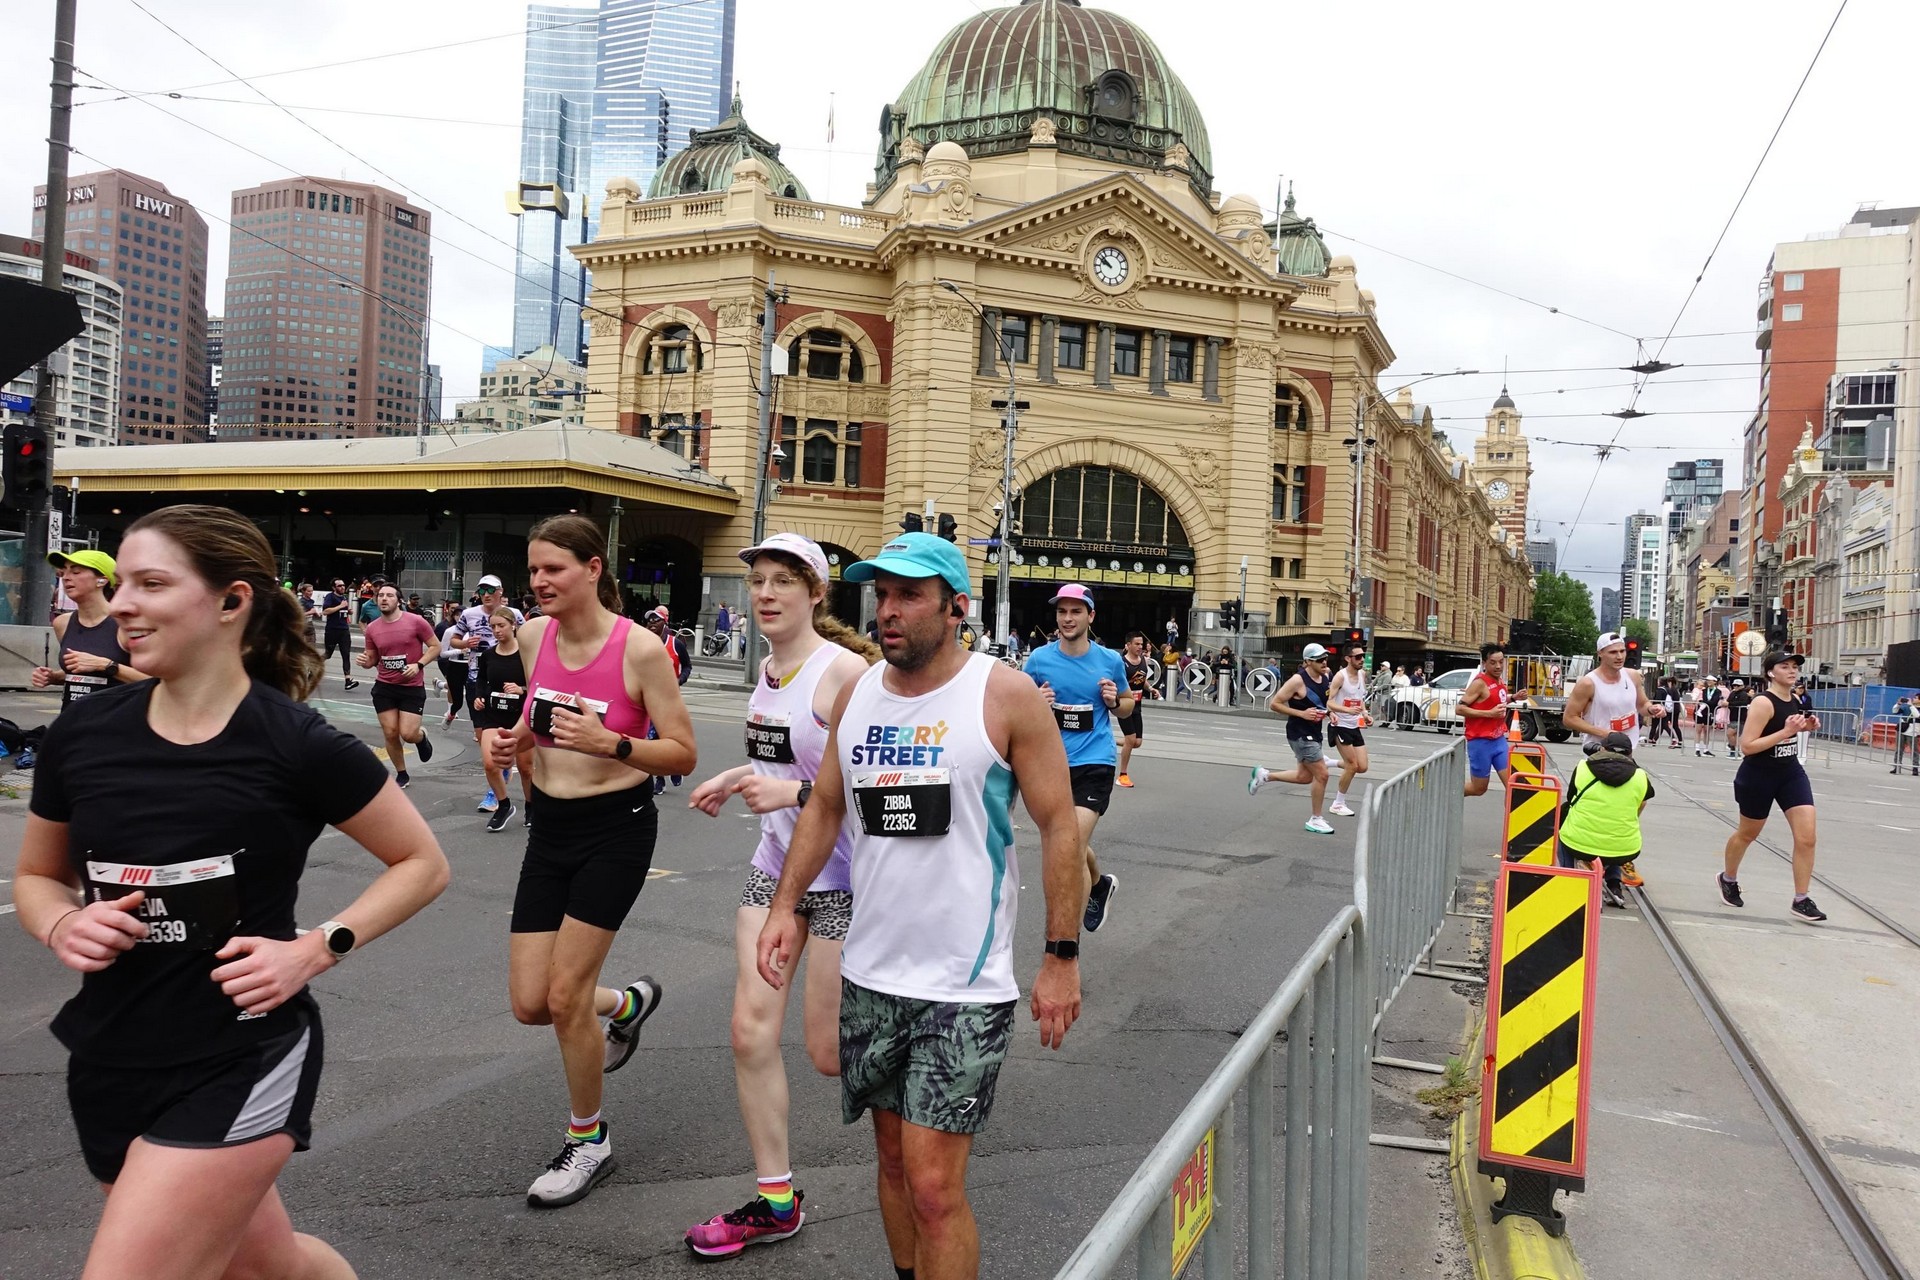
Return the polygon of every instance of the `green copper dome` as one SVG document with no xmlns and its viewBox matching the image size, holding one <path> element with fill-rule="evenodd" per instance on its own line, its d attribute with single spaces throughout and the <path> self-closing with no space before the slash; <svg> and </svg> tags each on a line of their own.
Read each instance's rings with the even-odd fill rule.
<svg viewBox="0 0 1920 1280">
<path fill-rule="evenodd" d="M 687 147 L 669 158 L 654 174 L 646 196 L 650 199 L 722 190 L 731 185 L 733 167 L 750 155 L 768 169 L 768 185 L 776 195 L 803 200 L 810 199 L 801 181 L 779 160 L 780 147 L 755 133 L 744 121 L 741 99 L 736 92 L 729 116 L 712 129 L 692 131 Z"/>
<path fill-rule="evenodd" d="M 972 158 L 1022 151 L 1034 143 L 1033 124 L 1042 117 L 1053 120 L 1054 144 L 1062 150 L 1148 168 L 1160 168 L 1176 144 L 1184 145 L 1191 182 L 1202 199 L 1210 192 L 1211 153 L 1205 123 L 1192 96 L 1149 37 L 1132 22 L 1103 10 L 1084 8 L 1075 0 L 1022 0 L 1018 4 L 977 14 L 948 32 L 882 119 L 877 182 L 884 189 L 897 166 L 900 142 L 911 133 L 925 148 L 945 139 L 960 143 Z"/>
<path fill-rule="evenodd" d="M 1283 210 L 1274 224 L 1269 224 L 1265 229 L 1272 238 L 1276 254 L 1276 268 L 1280 273 L 1300 277 L 1322 277 L 1327 276 L 1331 255 L 1313 220 L 1297 213 L 1292 188 L 1289 184 Z"/>
</svg>

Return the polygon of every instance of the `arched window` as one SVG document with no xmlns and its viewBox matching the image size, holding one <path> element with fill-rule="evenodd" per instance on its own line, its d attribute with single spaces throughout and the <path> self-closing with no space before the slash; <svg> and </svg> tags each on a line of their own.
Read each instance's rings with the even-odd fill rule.
<svg viewBox="0 0 1920 1280">
<path fill-rule="evenodd" d="M 793 375 L 816 380 L 844 380 L 855 383 L 864 382 L 864 363 L 858 348 L 851 340 L 834 330 L 814 329 L 793 340 L 789 348 L 790 361 L 789 368 Z"/>
<path fill-rule="evenodd" d="M 674 324 L 663 327 L 648 340 L 643 356 L 642 374 L 681 374 L 703 369 L 703 355 L 698 339 L 686 325 Z"/>
<path fill-rule="evenodd" d="M 1109 468 L 1075 466 L 1056 471 L 1030 484 L 1022 494 L 1021 516 L 1023 537 L 1073 540 L 1120 545 L 1162 546 L 1185 549 L 1190 546 L 1184 526 L 1161 494 L 1129 473 Z"/>
<path fill-rule="evenodd" d="M 797 473 L 800 483 L 810 486 L 860 488 L 861 424 L 811 418 L 802 423 L 793 416 L 782 416 L 781 421 L 781 448 L 784 456 L 777 461 L 778 475 L 783 482 L 793 483 Z"/>
<path fill-rule="evenodd" d="M 1276 430 L 1291 430 L 1310 431 L 1310 409 L 1301 393 L 1295 388 L 1285 383 L 1276 384 L 1275 398 L 1274 425 Z"/>
<path fill-rule="evenodd" d="M 680 191 L 684 194 L 698 193 L 704 190 L 704 183 L 700 174 L 696 168 L 689 166 L 683 175 L 680 186 Z"/>
<path fill-rule="evenodd" d="M 1091 89 L 1093 114 L 1116 120 L 1134 120 L 1137 111 L 1138 95 L 1132 78 L 1125 71 L 1111 70 L 1102 75 Z"/>
</svg>

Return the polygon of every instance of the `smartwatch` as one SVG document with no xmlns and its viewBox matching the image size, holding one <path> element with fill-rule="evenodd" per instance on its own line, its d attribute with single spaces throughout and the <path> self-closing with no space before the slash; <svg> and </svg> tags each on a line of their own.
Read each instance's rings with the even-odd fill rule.
<svg viewBox="0 0 1920 1280">
<path fill-rule="evenodd" d="M 798 807 L 805 808 L 813 791 L 813 780 L 802 780 L 799 785 L 797 800 Z"/>
<path fill-rule="evenodd" d="M 613 759 L 624 761 L 629 758 L 633 750 L 634 740 L 623 735 L 612 754 Z"/>
<path fill-rule="evenodd" d="M 329 921 L 318 926 L 317 931 L 322 935 L 329 953 L 337 959 L 345 957 L 354 947 L 356 938 L 353 929 L 337 921 Z"/>
<path fill-rule="evenodd" d="M 1048 940 L 1045 945 L 1045 953 L 1063 960 L 1078 960 L 1079 944 L 1077 938 L 1067 940 Z"/>
<path fill-rule="evenodd" d="M 103 673 L 109 681 L 117 679 L 120 669 L 120 665 L 115 661 L 110 661 L 109 665 Z"/>
</svg>

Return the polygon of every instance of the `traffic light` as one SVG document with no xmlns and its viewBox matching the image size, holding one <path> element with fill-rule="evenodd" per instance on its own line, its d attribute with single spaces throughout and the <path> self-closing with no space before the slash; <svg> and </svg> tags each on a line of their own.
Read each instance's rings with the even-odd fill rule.
<svg viewBox="0 0 1920 1280">
<path fill-rule="evenodd" d="M 1330 647 L 1334 653 L 1344 656 L 1353 646 L 1358 645 L 1364 648 L 1366 644 L 1366 636 L 1365 629 L 1357 627 L 1345 627 L 1332 630 Z"/>
<path fill-rule="evenodd" d="M 1625 641 L 1626 651 L 1625 666 L 1629 668 L 1638 669 L 1642 666 L 1642 641 L 1630 638 Z"/>
<path fill-rule="evenodd" d="M 957 542 L 957 522 L 954 516 L 945 512 L 938 514 L 937 529 L 939 537 L 950 542 Z"/>
<path fill-rule="evenodd" d="M 1238 632 L 1241 626 L 1241 600 L 1235 599 L 1221 602 L 1220 608 L 1222 629 Z"/>
<path fill-rule="evenodd" d="M 18 511 L 36 511 L 44 508 L 50 485 L 49 458 L 46 437 L 34 423 L 14 422 L 6 424 L 0 448 L 4 448 L 4 480 L 6 505 Z"/>
<path fill-rule="evenodd" d="M 924 532 L 924 519 L 919 513 L 909 512 L 901 518 L 900 525 L 902 532 Z"/>
</svg>

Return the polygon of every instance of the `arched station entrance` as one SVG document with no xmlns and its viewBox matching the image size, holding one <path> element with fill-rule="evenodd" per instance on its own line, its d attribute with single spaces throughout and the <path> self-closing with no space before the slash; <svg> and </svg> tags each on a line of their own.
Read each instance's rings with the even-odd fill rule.
<svg viewBox="0 0 1920 1280">
<path fill-rule="evenodd" d="M 1013 623 L 1023 638 L 1053 630 L 1053 609 L 1047 602 L 1061 584 L 1079 581 L 1092 591 L 1097 606 L 1095 634 L 1102 643 L 1117 648 L 1129 630 L 1142 630 L 1154 644 L 1163 638 L 1166 620 L 1173 616 L 1184 633 L 1194 590 L 1194 553 L 1183 525 L 1164 495 L 1131 473 L 1111 467 L 1071 466 L 1044 475 L 1021 492 L 1017 514 L 1020 528 L 1010 572 Z M 993 618 L 997 585 L 997 553 L 989 553 L 982 616 Z"/>
</svg>

